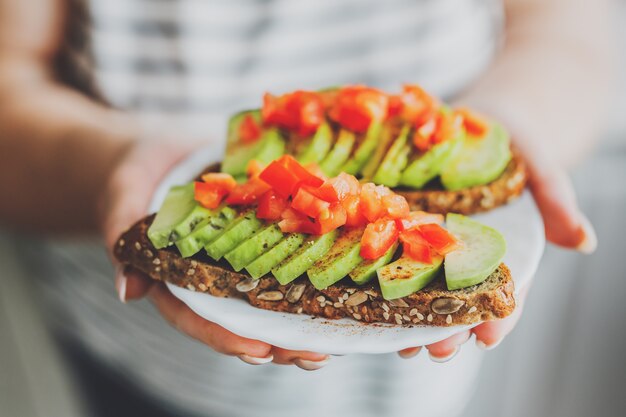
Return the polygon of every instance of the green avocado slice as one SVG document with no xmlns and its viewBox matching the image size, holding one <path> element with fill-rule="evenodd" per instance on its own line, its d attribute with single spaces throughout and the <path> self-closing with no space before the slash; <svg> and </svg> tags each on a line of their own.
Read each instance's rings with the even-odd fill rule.
<svg viewBox="0 0 626 417">
<path fill-rule="evenodd" d="M 183 238 L 177 241 L 176 245 L 181 254 L 185 258 L 190 257 L 198 252 L 207 244 L 220 234 L 225 227 L 234 219 L 237 214 L 235 210 L 229 207 L 225 206 L 197 225 L 191 233 Z"/>
<path fill-rule="evenodd" d="M 410 163 L 400 178 L 400 185 L 418 189 L 421 188 L 437 176 L 446 165 L 446 163 L 454 158 L 459 152 L 462 147 L 465 134 L 462 129 L 457 136 L 434 146 L 426 152 L 420 155 Z"/>
<path fill-rule="evenodd" d="M 443 261 L 442 257 L 435 258 L 432 264 L 427 264 L 416 261 L 407 256 L 402 256 L 397 260 L 377 270 L 377 274 L 383 298 L 390 300 L 407 296 L 427 286 L 437 275 L 441 268 Z"/>
<path fill-rule="evenodd" d="M 358 175 L 374 152 L 378 145 L 383 128 L 383 124 L 379 122 L 372 122 L 367 131 L 363 140 L 354 153 L 354 155 L 345 163 L 341 169 L 342 171 L 352 175 Z"/>
<path fill-rule="evenodd" d="M 226 254 L 257 232 L 263 226 L 263 222 L 257 218 L 254 210 L 248 210 L 232 221 L 215 239 L 205 246 L 206 253 L 215 260 L 219 260 Z"/>
<path fill-rule="evenodd" d="M 462 243 L 461 247 L 445 255 L 445 267 L 446 283 L 449 290 L 454 290 L 464 288 L 481 283 L 498 268 L 506 252 L 506 242 L 504 238 L 499 232 L 468 217 L 457 214 L 449 213 L 446 218 L 447 227 Z"/>
<path fill-rule="evenodd" d="M 383 124 L 379 142 L 373 153 L 364 166 L 361 171 L 362 177 L 365 180 L 369 180 L 373 177 L 391 145 L 396 137 L 394 133 L 396 129 L 388 124 Z"/>
<path fill-rule="evenodd" d="M 307 146 L 296 158 L 301 164 L 318 163 L 324 159 L 332 147 L 333 141 L 333 132 L 328 123 L 325 122 L 320 125 Z"/>
<path fill-rule="evenodd" d="M 345 129 L 341 129 L 336 142 L 329 154 L 324 158 L 320 164 L 320 167 L 325 174 L 331 177 L 338 175 L 341 171 L 341 167 L 349 157 L 352 151 L 356 138 L 354 133 Z"/>
<path fill-rule="evenodd" d="M 377 259 L 365 260 L 349 273 L 350 278 L 357 284 L 362 285 L 372 280 L 376 275 L 376 271 L 390 262 L 397 250 L 398 244 L 396 243 L 382 256 Z"/>
<path fill-rule="evenodd" d="M 332 231 L 320 236 L 311 236 L 307 238 L 297 250 L 275 267 L 271 271 L 280 284 L 285 285 L 289 283 L 303 274 L 320 258 L 324 256 L 333 245 L 338 235 L 337 229 Z"/>
<path fill-rule="evenodd" d="M 411 148 L 408 139 L 410 131 L 410 125 L 405 125 L 402 129 L 400 134 L 389 149 L 382 162 L 378 168 L 372 180 L 376 184 L 391 187 L 395 187 L 399 184 L 402 172 L 406 166 Z"/>
<path fill-rule="evenodd" d="M 229 145 L 226 152 L 221 168 L 222 172 L 228 173 L 236 177 L 240 177 L 245 175 L 247 166 L 250 160 L 255 159 L 264 164 L 266 164 L 283 155 L 285 151 L 285 141 L 278 129 L 271 128 L 263 131 L 261 137 L 253 143 L 245 144 L 238 142 Z"/>
<path fill-rule="evenodd" d="M 277 224 L 272 224 L 260 230 L 251 237 L 241 243 L 231 251 L 223 256 L 231 265 L 235 271 L 239 272 L 253 261 L 273 247 L 283 238 L 283 234 Z"/>
<path fill-rule="evenodd" d="M 458 190 L 474 186 L 486 184 L 498 178 L 505 169 L 512 157 L 509 136 L 502 126 L 494 123 L 485 137 L 481 138 L 467 136 L 464 141 L 456 157 L 447 162 L 440 175 L 443 186 L 448 190 Z"/>
<path fill-rule="evenodd" d="M 228 122 L 227 137 L 227 146 L 234 144 L 239 142 L 239 129 L 243 121 L 246 116 L 252 116 L 256 122 L 262 125 L 262 120 L 261 111 L 258 109 L 251 110 L 247 110 L 241 111 L 231 116 Z"/>
<path fill-rule="evenodd" d="M 176 241 L 189 234 L 199 223 L 208 218 L 213 214 L 211 211 L 199 205 L 194 198 L 194 183 L 172 187 L 168 192 L 164 201 L 147 233 L 148 237 L 157 250 L 164 248 L 172 244 Z"/>
<path fill-rule="evenodd" d="M 275 267 L 299 248 L 304 241 L 305 237 L 303 234 L 297 233 L 291 233 L 284 238 L 268 251 L 261 255 L 244 268 L 250 274 L 253 279 L 257 279 L 267 274 Z"/>
<path fill-rule="evenodd" d="M 324 289 L 337 282 L 346 276 L 364 260 L 360 255 L 361 239 L 364 228 L 344 229 L 332 247 L 325 256 L 317 260 L 315 263 L 307 272 L 309 279 L 315 288 L 320 289 Z"/>
</svg>

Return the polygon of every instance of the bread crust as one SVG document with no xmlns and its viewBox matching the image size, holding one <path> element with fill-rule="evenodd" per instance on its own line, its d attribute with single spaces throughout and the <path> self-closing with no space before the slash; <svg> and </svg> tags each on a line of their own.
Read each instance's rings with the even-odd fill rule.
<svg viewBox="0 0 626 417">
<path fill-rule="evenodd" d="M 511 314 L 515 307 L 514 284 L 509 269 L 502 263 L 484 283 L 466 289 L 451 291 L 447 290 L 441 275 L 424 289 L 401 299 L 390 301 L 383 299 L 376 281 L 359 287 L 347 278 L 324 290 L 316 290 L 304 275 L 288 285 L 281 285 L 270 275 L 254 281 L 247 274 L 235 271 L 225 262 L 215 262 L 203 253 L 185 259 L 173 248 L 157 250 L 147 237 L 147 231 L 153 219 L 154 214 L 139 221 L 121 236 L 114 249 L 114 254 L 118 261 L 144 272 L 153 279 L 167 282 L 194 291 L 205 292 L 214 296 L 244 299 L 255 307 L 274 311 L 304 314 L 331 319 L 348 317 L 365 323 L 389 323 L 397 325 L 414 325 L 449 326 L 470 324 L 503 318 Z"/>
</svg>

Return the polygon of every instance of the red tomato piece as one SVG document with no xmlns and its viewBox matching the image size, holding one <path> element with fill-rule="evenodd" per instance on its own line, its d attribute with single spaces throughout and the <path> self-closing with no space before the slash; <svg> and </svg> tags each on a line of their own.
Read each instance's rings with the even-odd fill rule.
<svg viewBox="0 0 626 417">
<path fill-rule="evenodd" d="M 229 174 L 225 173 L 208 173 L 201 176 L 204 182 L 216 188 L 223 189 L 229 192 L 236 187 L 237 183 L 233 177 Z"/>
<path fill-rule="evenodd" d="M 480 115 L 473 111 L 467 108 L 460 108 L 455 111 L 455 113 L 461 116 L 463 120 L 463 124 L 466 130 L 470 135 L 478 137 L 482 137 L 486 134 L 489 129 L 489 124 L 484 116 Z"/>
<path fill-rule="evenodd" d="M 269 185 L 257 177 L 254 177 L 249 179 L 246 183 L 238 184 L 231 192 L 226 199 L 226 203 L 234 205 L 248 205 L 257 201 L 263 194 L 271 189 Z"/>
<path fill-rule="evenodd" d="M 296 192 L 298 187 L 302 185 L 309 185 L 313 187 L 318 187 L 323 184 L 323 180 L 312 174 L 292 157 L 287 154 L 269 164 L 258 176 L 268 184 L 282 197 L 287 198 L 291 195 Z"/>
<path fill-rule="evenodd" d="M 350 195 L 358 195 L 360 192 L 360 184 L 356 177 L 342 172 L 337 176 L 327 180 L 313 193 L 326 201 L 333 202 L 341 201 Z"/>
<path fill-rule="evenodd" d="M 257 160 L 253 159 L 248 162 L 246 169 L 246 173 L 248 177 L 248 178 L 257 176 L 264 170 L 265 166 L 264 164 Z"/>
<path fill-rule="evenodd" d="M 433 117 L 436 113 L 439 106 L 439 103 L 423 89 L 417 85 L 403 85 L 403 92 L 401 96 L 403 105 L 402 115 L 405 120 L 411 122 L 416 126 L 420 126 Z"/>
<path fill-rule="evenodd" d="M 257 141 L 261 136 L 261 128 L 255 119 L 250 115 L 246 115 L 242 121 L 239 127 L 239 137 L 242 143 L 251 143 Z"/>
<path fill-rule="evenodd" d="M 292 208 L 310 217 L 316 218 L 319 216 L 328 216 L 330 203 L 317 197 L 310 192 L 308 187 L 304 186 L 299 188 L 294 197 L 291 204 Z"/>
<path fill-rule="evenodd" d="M 459 247 L 460 243 L 450 232 L 438 224 L 430 223 L 432 224 L 424 224 L 416 226 L 424 240 L 428 242 L 430 246 L 440 254 L 445 255 L 450 252 L 451 252 Z"/>
<path fill-rule="evenodd" d="M 275 220 L 280 219 L 282 214 L 289 206 L 289 202 L 285 199 L 277 195 L 271 190 L 266 192 L 259 198 L 258 203 L 257 212 L 256 214 L 259 219 Z"/>
<path fill-rule="evenodd" d="M 213 209 L 219 206 L 223 198 L 228 194 L 227 190 L 223 188 L 217 187 L 215 185 L 203 182 L 194 182 L 194 198 L 198 203 L 204 207 L 209 209 Z"/>
<path fill-rule="evenodd" d="M 417 227 L 409 230 L 403 231 L 400 235 L 400 240 L 403 245 L 403 254 L 408 256 L 416 261 L 429 264 L 433 264 L 433 258 L 436 254 L 430 245 L 422 236 Z"/>
<path fill-rule="evenodd" d="M 462 125 L 462 118 L 460 115 L 449 113 L 442 113 L 438 115 L 437 122 L 437 126 L 436 130 L 432 136 L 431 143 L 436 144 L 452 139 L 458 132 Z"/>
<path fill-rule="evenodd" d="M 413 138 L 413 143 L 418 150 L 422 151 L 426 151 L 430 149 L 432 145 L 432 138 L 436 131 L 437 127 L 437 121 L 436 117 L 432 117 L 418 128 L 415 131 Z"/>
<path fill-rule="evenodd" d="M 316 220 L 316 234 L 322 235 L 340 227 L 346 224 L 347 216 L 346 210 L 344 208 L 340 203 L 336 203 L 330 205 L 327 215 L 320 215 Z"/>
<path fill-rule="evenodd" d="M 264 96 L 264 101 L 262 109 L 262 116 L 265 124 L 269 125 L 273 125 L 293 131 L 302 136 L 309 136 L 315 132 L 319 126 L 324 120 L 324 104 L 319 94 L 315 92 L 305 91 L 300 90 L 277 97 L 267 93 Z"/>
<path fill-rule="evenodd" d="M 376 221 L 376 222 L 368 224 L 361 239 L 361 246 L 360 255 L 365 259 L 377 259 L 384 255 L 397 240 L 399 235 L 395 220 L 384 218 Z"/>
<path fill-rule="evenodd" d="M 334 103 L 329 112 L 329 116 L 344 127 L 358 133 L 366 132 L 372 121 L 381 121 L 387 118 L 389 99 L 385 93 L 373 88 L 358 85 L 343 87 L 338 93 Z"/>
<path fill-rule="evenodd" d="M 404 218 L 408 216 L 410 212 L 410 208 L 406 198 L 398 194 L 392 193 L 382 197 L 382 203 L 386 211 L 388 216 L 394 219 L 399 219 Z"/>
<path fill-rule="evenodd" d="M 296 159 L 289 155 L 285 155 L 278 159 L 287 169 L 297 176 L 302 184 L 314 187 L 320 187 L 325 181 L 314 174 L 309 170 L 300 164 Z"/>
<path fill-rule="evenodd" d="M 288 207 L 282 214 L 282 220 L 278 224 L 282 232 L 287 233 L 299 233 L 316 234 L 318 229 L 318 228 L 314 220 L 309 217 L 298 212 Z"/>
<path fill-rule="evenodd" d="M 401 115 L 403 110 L 404 105 L 402 99 L 402 97 L 397 95 L 390 95 L 389 97 L 389 101 L 387 118 L 390 118 Z"/>
<path fill-rule="evenodd" d="M 444 216 L 441 214 L 437 214 L 429 213 L 422 211 L 411 211 L 408 215 L 404 217 L 397 220 L 398 227 L 401 231 L 410 229 L 415 226 L 423 224 L 431 223 L 442 224 L 444 220 Z"/>
<path fill-rule="evenodd" d="M 341 203 L 344 208 L 346 212 L 346 226 L 354 227 L 366 225 L 368 222 L 364 215 L 362 214 L 360 206 L 360 197 L 357 195 L 348 195 Z"/>
<path fill-rule="evenodd" d="M 368 183 L 361 186 L 360 201 L 360 210 L 364 217 L 370 222 L 374 222 L 383 215 L 385 211 L 382 203 L 382 199 L 376 187 L 373 183 Z"/>
</svg>

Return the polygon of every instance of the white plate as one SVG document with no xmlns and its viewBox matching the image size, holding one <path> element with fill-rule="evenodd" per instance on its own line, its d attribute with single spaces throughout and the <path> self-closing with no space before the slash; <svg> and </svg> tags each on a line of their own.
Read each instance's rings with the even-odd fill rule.
<svg viewBox="0 0 626 417">
<path fill-rule="evenodd" d="M 364 324 L 350 319 L 330 320 L 301 315 L 281 313 L 255 308 L 243 300 L 220 298 L 192 291 L 168 284 L 169 290 L 199 315 L 241 336 L 259 340 L 287 349 L 312 351 L 334 354 L 367 353 L 387 353 L 414 346 L 421 346 L 442 340 L 462 330 L 473 326 L 437 327 L 419 326 L 407 327 L 379 324 Z M 507 241 L 507 251 L 504 261 L 510 268 L 518 291 L 530 282 L 535 272 L 543 252 L 545 243 L 543 223 L 530 193 L 526 192 L 521 197 L 512 203 L 475 217 L 482 222 L 499 230 Z M 158 187 L 150 206 L 150 212 L 157 212 L 170 186 L 188 182 L 207 166 L 217 160 L 210 147 L 197 152 L 174 168 Z"/>
</svg>

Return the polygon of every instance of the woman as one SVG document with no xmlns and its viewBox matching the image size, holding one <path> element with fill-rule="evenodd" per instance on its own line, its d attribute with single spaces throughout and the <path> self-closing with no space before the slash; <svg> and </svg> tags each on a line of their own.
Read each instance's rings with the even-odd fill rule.
<svg viewBox="0 0 626 417">
<path fill-rule="evenodd" d="M 602 102 L 607 70 L 606 1 L 572 3 L 566 0 L 510 0 L 506 2 L 466 0 L 331 1 L 181 0 L 93 0 L 89 2 L 54 0 L 0 1 L 0 193 L 0 219 L 14 229 L 59 234 L 101 231 L 109 249 L 119 233 L 144 214 L 150 195 L 165 172 L 199 142 L 215 144 L 216 155 L 221 154 L 226 117 L 235 110 L 256 105 L 262 93 L 360 82 L 396 90 L 403 81 L 420 83 L 437 94 L 477 108 L 501 120 L 512 131 L 532 170 L 531 189 L 545 221 L 547 238 L 554 243 L 589 253 L 596 245 L 593 229 L 579 209 L 563 167 L 580 157 L 590 145 Z M 148 297 L 166 322 L 212 349 L 176 335 L 144 301 L 120 307 L 110 292 L 110 269 L 97 242 L 55 242 L 24 247 L 25 257 L 37 260 L 33 273 L 44 277 L 38 283 L 49 309 L 52 323 L 73 352 L 80 352 L 90 369 L 113 368 L 115 378 L 141 402 L 139 410 L 147 410 L 149 403 L 166 415 L 317 415 L 324 413 L 351 415 L 396 415 L 415 408 L 425 415 L 454 415 L 462 410 L 478 372 L 481 354 L 470 346 L 444 366 L 432 364 L 423 356 L 404 363 L 392 355 L 342 357 L 319 373 L 305 375 L 292 367 L 267 366 L 250 368 L 227 357 L 234 356 L 249 364 L 292 364 L 309 371 L 321 368 L 331 359 L 323 352 L 293 352 L 244 338 L 200 318 L 162 287 L 131 271 L 117 271 L 115 286 L 123 302 Z M 478 347 L 493 348 L 511 331 L 521 312 L 520 307 L 511 318 L 484 324 L 426 348 L 432 361 L 450 360 L 474 333 Z M 420 347 L 398 352 L 403 359 L 417 355 Z M 123 415 L 123 404 L 113 414 Z"/>
</svg>

